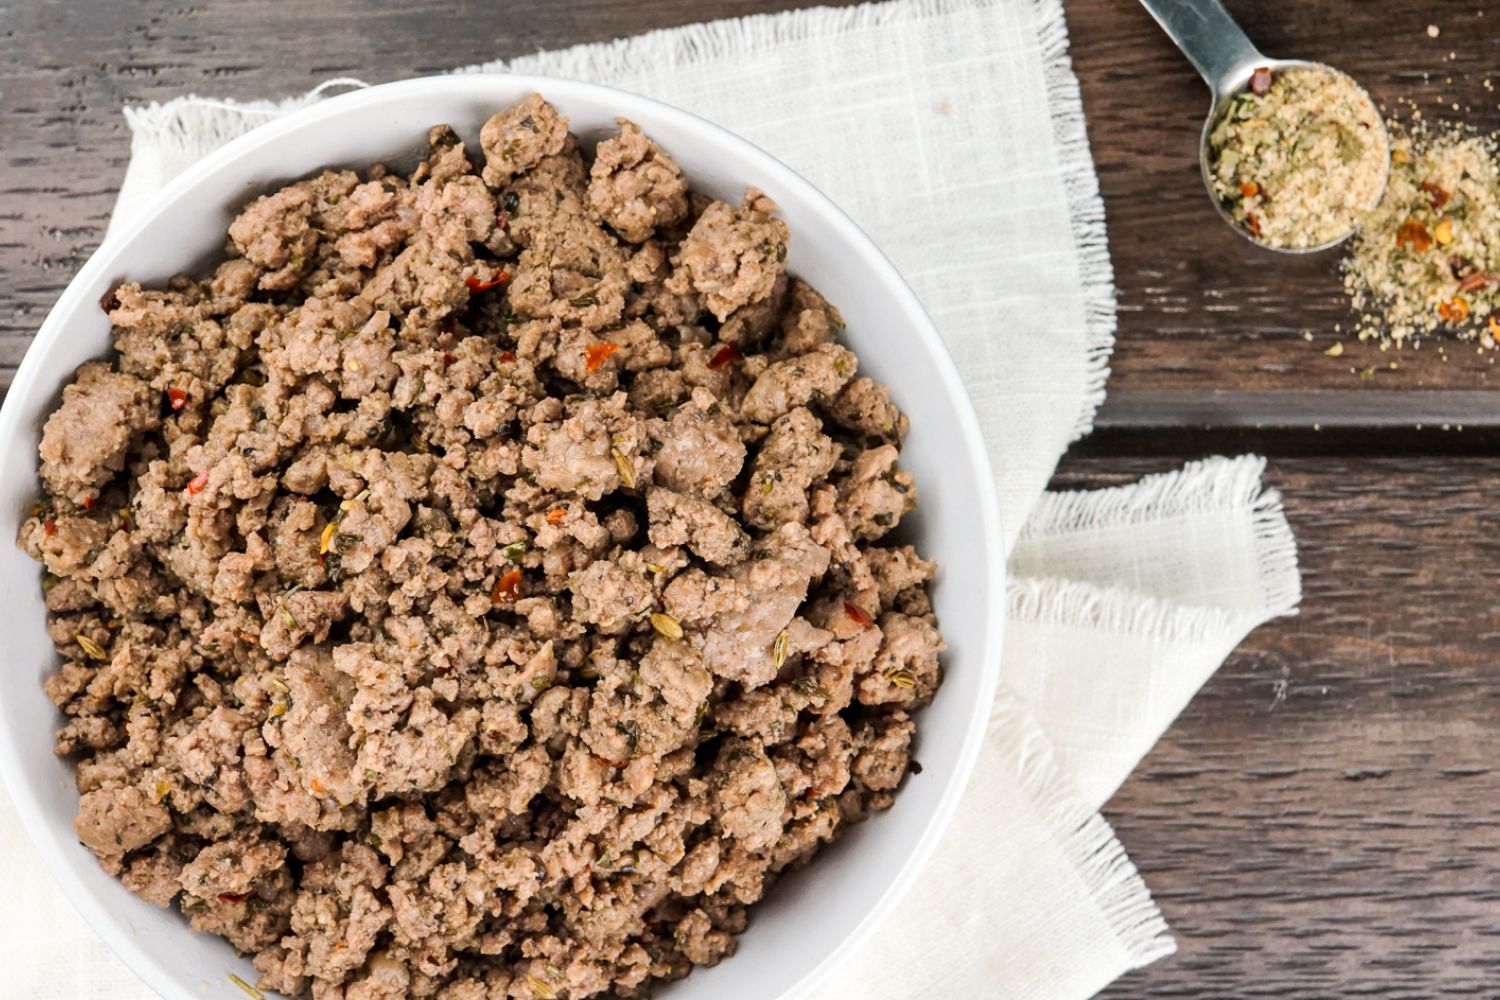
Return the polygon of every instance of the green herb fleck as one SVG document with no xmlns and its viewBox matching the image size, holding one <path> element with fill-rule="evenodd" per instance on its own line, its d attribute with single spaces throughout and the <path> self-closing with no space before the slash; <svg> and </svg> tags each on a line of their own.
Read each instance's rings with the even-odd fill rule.
<svg viewBox="0 0 1500 1000">
<path fill-rule="evenodd" d="M 785 662 L 788 654 L 789 634 L 787 630 L 782 630 L 774 640 L 772 655 L 774 667 L 779 670 Z"/>
<path fill-rule="evenodd" d="M 235 974 L 231 973 L 228 976 L 232 983 L 238 987 L 246 994 L 254 1000 L 265 1000 L 264 994 L 260 991 L 246 982 Z"/>
<path fill-rule="evenodd" d="M 884 672 L 883 676 L 896 686 L 905 690 L 913 689 L 916 685 L 915 677 L 909 671 L 898 669 L 893 669 Z"/>
<path fill-rule="evenodd" d="M 825 701 L 831 698 L 831 694 L 812 677 L 803 676 L 794 681 L 792 685 L 794 691 L 808 698 L 820 699 Z"/>
<path fill-rule="evenodd" d="M 628 739 L 629 754 L 634 757 L 638 751 L 640 740 L 639 726 L 634 720 L 626 722 L 615 722 L 615 729 Z"/>
</svg>

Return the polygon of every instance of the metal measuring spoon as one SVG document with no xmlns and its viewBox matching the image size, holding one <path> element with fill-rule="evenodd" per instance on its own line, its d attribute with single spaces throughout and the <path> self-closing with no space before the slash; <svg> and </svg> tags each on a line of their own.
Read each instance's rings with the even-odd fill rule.
<svg viewBox="0 0 1500 1000">
<path fill-rule="evenodd" d="M 1258 239 L 1231 216 L 1213 190 L 1210 159 L 1210 135 L 1232 99 L 1249 88 L 1255 71 L 1268 68 L 1273 74 L 1290 68 L 1305 68 L 1347 77 L 1344 73 L 1326 64 L 1301 60 L 1270 59 L 1259 51 L 1218 0 L 1140 0 L 1202 76 L 1212 91 L 1213 101 L 1200 138 L 1200 168 L 1206 188 L 1217 211 L 1241 236 L 1261 247 L 1279 252 L 1299 254 L 1318 252 L 1339 245 L 1353 234 L 1355 226 L 1339 237 L 1316 246 L 1302 248 L 1273 246 Z M 1379 123 L 1381 144 L 1388 150 L 1391 144 L 1382 119 Z M 1381 183 L 1382 193 L 1389 178 L 1389 155 Z"/>
</svg>

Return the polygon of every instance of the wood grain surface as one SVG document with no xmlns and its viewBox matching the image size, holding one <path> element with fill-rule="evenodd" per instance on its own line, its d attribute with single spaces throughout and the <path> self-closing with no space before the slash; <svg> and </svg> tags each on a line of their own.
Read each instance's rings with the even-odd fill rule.
<svg viewBox="0 0 1500 1000">
<path fill-rule="evenodd" d="M 1202 190 L 1194 158 L 1207 90 L 1133 0 L 1065 0 L 1107 210 L 1122 311 L 1110 398 L 1096 432 L 1062 465 L 1059 487 L 1112 485 L 1216 451 L 1267 450 L 1299 539 L 1307 587 L 1303 615 L 1258 630 L 1204 690 L 1106 810 L 1175 928 L 1182 953 L 1118 982 L 1107 997 L 1500 997 L 1500 678 L 1493 664 L 1500 643 L 1500 396 L 1492 358 L 1460 345 L 1391 354 L 1353 344 L 1339 360 L 1321 354 L 1349 317 L 1337 278 L 1337 254 L 1286 259 L 1257 252 L 1221 224 Z M 541 0 L 507 3 L 328 0 L 136 0 L 130 3 L 0 0 L 0 390 L 62 286 L 99 241 L 130 149 L 119 106 L 194 92 L 249 98 L 298 92 L 332 75 L 375 81 L 699 20 L 799 6 L 798 0 Z M 1230 0 L 1228 5 L 1268 53 L 1328 60 L 1356 74 L 1385 103 L 1409 97 L 1431 110 L 1458 102 L 1467 121 L 1500 127 L 1500 97 L 1482 86 L 1491 67 L 1500 77 L 1500 13 L 1479 0 Z"/>
<path fill-rule="evenodd" d="M 1500 693 L 1494 664 L 1500 651 L 1500 505 L 1500 468 L 1487 459 L 1355 460 L 1320 457 L 1272 461 L 1268 478 L 1283 490 L 1299 544 L 1305 591 L 1302 615 L 1261 628 L 1229 659 L 1105 810 L 1179 935 L 1180 954 L 1121 981 L 1105 995 L 1112 998 L 1183 997 L 1492 997 L 1500 995 Z M 1078 488 L 1125 482 L 1176 462 L 1090 458 L 1065 462 L 1057 485 Z"/>
<path fill-rule="evenodd" d="M 1094 154 L 1107 207 L 1111 247 L 1120 296 L 1120 338 L 1114 361 L 1113 397 L 1102 416 L 1113 421 L 1117 406 L 1171 420 L 1183 414 L 1172 393 L 1226 388 L 1307 392 L 1304 427 L 1337 418 L 1353 395 L 1392 390 L 1410 393 L 1414 411 L 1444 406 L 1443 390 L 1497 391 L 1496 352 L 1478 353 L 1473 345 L 1428 342 L 1421 349 L 1392 352 L 1350 341 L 1342 357 L 1327 357 L 1321 352 L 1348 334 L 1352 317 L 1340 283 L 1338 251 L 1300 257 L 1263 253 L 1219 221 L 1199 178 L 1197 152 L 1209 98 L 1207 88 L 1142 7 L 1128 0 L 1067 2 L 1075 67 L 1082 83 Z M 1313 59 L 1337 65 L 1362 81 L 1381 105 L 1394 113 L 1414 101 L 1427 119 L 1461 120 L 1487 131 L 1500 127 L 1500 93 L 1483 86 L 1490 74 L 1500 86 L 1500 8 L 1478 0 L 1227 0 L 1226 5 L 1268 55 Z M 1263 399 L 1248 395 L 1244 415 L 1275 417 Z M 1395 400 L 1388 419 L 1405 422 L 1404 396 Z"/>
</svg>

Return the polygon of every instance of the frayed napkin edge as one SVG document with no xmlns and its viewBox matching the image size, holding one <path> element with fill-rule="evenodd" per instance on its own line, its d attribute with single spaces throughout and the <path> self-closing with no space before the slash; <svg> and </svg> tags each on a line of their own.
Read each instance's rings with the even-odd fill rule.
<svg viewBox="0 0 1500 1000">
<path fill-rule="evenodd" d="M 1176 952 L 1177 944 L 1166 921 L 1144 881 L 1109 823 L 1096 808 L 1089 806 L 1059 768 L 1051 742 L 1022 700 L 1002 686 L 989 721 L 989 738 L 1006 758 L 1014 761 L 1021 790 L 1033 804 L 1045 827 L 1054 832 L 1060 850 L 1065 856 L 1127 956 L 1128 969 L 1140 969 Z"/>
<path fill-rule="evenodd" d="M 1085 316 L 1085 372 L 1084 395 L 1070 443 L 1092 432 L 1096 411 L 1104 401 L 1117 323 L 1116 291 L 1107 235 L 1105 208 L 1087 134 L 1087 125 L 1078 80 L 1072 68 L 1067 27 L 1062 0 L 1031 0 L 1039 22 L 1038 31 L 1044 62 L 1044 78 L 1077 254 Z"/>
<path fill-rule="evenodd" d="M 1264 484 L 1266 458 L 1254 454 L 1231 458 L 1217 457 L 1193 462 L 1176 471 L 1147 476 L 1130 485 L 1094 490 L 1049 492 L 1042 497 L 1023 527 L 1018 543 L 1177 518 L 1196 513 L 1222 515 L 1238 512 L 1249 519 L 1261 588 L 1260 607 L 1253 612 L 1197 608 L 1157 601 L 1163 615 L 1174 609 L 1188 617 L 1211 610 L 1230 616 L 1251 614 L 1256 622 L 1297 614 L 1303 593 L 1296 541 L 1278 491 Z M 1012 613 L 1029 620 L 1059 622 L 1080 607 L 1063 608 L 1048 600 L 1045 615 L 1034 600 L 1019 600 L 1012 585 Z M 1119 630 L 1136 631 L 1118 618 L 1095 608 L 1073 622 L 1090 621 Z M 1202 628 L 1173 629 L 1173 637 L 1190 639 L 1205 629 L 1222 627 L 1222 621 L 1204 621 Z M 1069 581 L 1069 587 L 1078 592 L 1104 593 L 1104 588 Z M 1127 591 L 1138 605 L 1146 597 Z"/>
</svg>

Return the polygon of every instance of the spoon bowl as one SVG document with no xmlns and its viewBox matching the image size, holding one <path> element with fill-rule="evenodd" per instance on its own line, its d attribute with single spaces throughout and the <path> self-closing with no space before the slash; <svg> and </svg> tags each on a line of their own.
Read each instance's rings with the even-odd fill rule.
<svg viewBox="0 0 1500 1000">
<path fill-rule="evenodd" d="M 1309 247 L 1276 246 L 1262 241 L 1233 217 L 1213 189 L 1210 136 L 1233 99 L 1250 88 L 1255 71 L 1267 68 L 1274 74 L 1293 69 L 1304 69 L 1353 79 L 1333 66 L 1308 60 L 1273 59 L 1263 55 L 1217 0 L 1141 0 L 1144 5 L 1198 71 L 1212 91 L 1211 106 L 1201 132 L 1199 154 L 1200 170 L 1207 192 L 1219 215 L 1243 238 L 1265 249 L 1288 254 L 1319 253 L 1344 243 L 1355 233 L 1357 226 L 1328 241 Z M 1383 121 L 1377 116 L 1380 144 L 1389 151 L 1390 141 Z M 1382 195 L 1389 180 L 1389 156 L 1385 156 L 1380 188 Z"/>
</svg>

